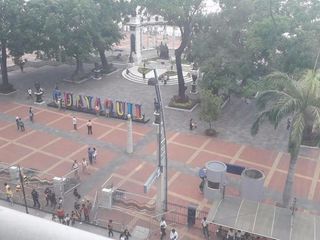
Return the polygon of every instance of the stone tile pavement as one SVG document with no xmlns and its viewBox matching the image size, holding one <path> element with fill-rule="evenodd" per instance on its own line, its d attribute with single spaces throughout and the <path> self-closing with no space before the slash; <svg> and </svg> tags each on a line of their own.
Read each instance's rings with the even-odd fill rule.
<svg viewBox="0 0 320 240">
<path fill-rule="evenodd" d="M 121 78 L 120 71 L 104 77 L 101 81 L 89 80 L 81 84 L 74 84 L 61 81 L 72 73 L 72 66 L 62 65 L 56 67 L 48 66 L 36 69 L 26 68 L 24 74 L 16 71 L 9 73 L 10 81 L 17 88 L 17 92 L 9 96 L 0 96 L 0 162 L 11 164 L 19 164 L 24 167 L 35 168 L 49 175 L 62 176 L 71 169 L 72 161 L 86 156 L 87 146 L 96 146 L 99 154 L 97 163 L 89 168 L 89 174 L 81 174 L 82 181 L 79 191 L 85 198 L 93 199 L 96 192 L 107 179 L 111 177 L 113 182 L 123 189 L 141 194 L 143 193 L 143 183 L 156 165 L 156 145 L 155 130 L 151 121 L 145 125 L 134 123 L 134 155 L 125 154 L 127 124 L 123 121 L 52 109 L 45 106 L 34 105 L 32 101 L 26 99 L 26 89 L 33 86 L 35 81 L 39 81 L 46 91 L 45 98 L 49 103 L 52 89 L 58 84 L 61 91 L 71 91 L 76 94 L 85 94 L 135 102 L 143 104 L 143 112 L 152 120 L 154 89 L 144 85 L 138 85 Z M 197 204 L 201 210 L 207 211 L 210 207 L 210 203 L 206 201 L 198 190 L 199 180 L 196 173 L 207 161 L 216 160 L 259 169 L 265 173 L 266 201 L 271 202 L 279 201 L 285 180 L 288 163 L 288 155 L 286 151 L 287 132 L 283 123 L 277 132 L 267 124 L 263 126 L 259 134 L 255 137 L 250 136 L 250 128 L 256 111 L 253 103 L 247 104 L 233 97 L 230 104 L 223 110 L 221 118 L 214 124 L 220 135 L 216 138 L 209 138 L 203 135 L 205 124 L 198 119 L 198 108 L 193 113 L 165 109 L 168 135 L 169 177 L 169 201 L 187 206 L 191 204 Z M 300 207 L 316 210 L 320 210 L 317 203 L 320 199 L 320 187 L 319 176 L 320 172 L 319 149 L 303 149 L 300 158 L 295 178 L 296 182 L 294 191 Z M 162 86 L 162 91 L 165 105 L 171 96 L 177 92 L 176 86 Z M 26 132 L 17 132 L 14 119 L 17 114 L 26 120 Z M 230 184 L 227 188 L 227 194 L 238 195 L 237 185 L 238 179 L 230 176 Z M 27 121 L 27 110 L 30 105 L 34 108 L 36 122 L 32 124 Z M 89 117 L 93 122 L 93 136 L 87 136 L 85 124 Z M 196 238 L 199 234 L 182 229 L 182 239 Z M 188 128 L 188 122 L 191 117 L 198 122 L 198 128 L 191 133 Z M 79 131 L 72 130 L 72 115 L 78 116 Z M 155 198 L 156 187 L 153 185 L 149 194 L 150 198 Z M 68 208 L 72 208 L 73 202 L 72 196 L 65 203 Z"/>
</svg>

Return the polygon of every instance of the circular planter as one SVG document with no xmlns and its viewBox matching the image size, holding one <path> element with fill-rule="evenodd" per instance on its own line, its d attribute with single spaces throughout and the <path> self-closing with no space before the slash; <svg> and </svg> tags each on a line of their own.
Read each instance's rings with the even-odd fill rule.
<svg viewBox="0 0 320 240">
<path fill-rule="evenodd" d="M 241 175 L 241 196 L 242 198 L 254 201 L 259 201 L 263 200 L 264 194 L 264 184 L 265 176 L 263 172 L 259 170 L 250 168 L 244 170 Z"/>
<path fill-rule="evenodd" d="M 212 200 L 223 197 L 222 196 L 222 194 L 221 190 L 223 187 L 225 183 L 226 173 L 227 167 L 225 163 L 217 161 L 211 161 L 206 163 L 206 172 L 207 180 L 204 189 L 204 195 L 207 199 Z"/>
<path fill-rule="evenodd" d="M 206 129 L 205 131 L 205 135 L 208 136 L 213 136 L 211 137 L 217 136 L 218 132 L 216 130 L 212 129 Z"/>
</svg>

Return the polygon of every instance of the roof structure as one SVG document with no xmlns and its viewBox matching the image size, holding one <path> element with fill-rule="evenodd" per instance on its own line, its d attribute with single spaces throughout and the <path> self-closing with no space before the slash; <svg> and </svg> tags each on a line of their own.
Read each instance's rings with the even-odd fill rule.
<svg viewBox="0 0 320 240">
<path fill-rule="evenodd" d="M 207 220 L 214 224 L 243 231 L 276 240 L 315 240 L 320 238 L 320 217 L 298 211 L 292 212 L 292 210 L 279 207 L 259 202 L 255 202 L 235 197 L 226 197 L 223 199 L 214 203 L 208 214 Z"/>
</svg>

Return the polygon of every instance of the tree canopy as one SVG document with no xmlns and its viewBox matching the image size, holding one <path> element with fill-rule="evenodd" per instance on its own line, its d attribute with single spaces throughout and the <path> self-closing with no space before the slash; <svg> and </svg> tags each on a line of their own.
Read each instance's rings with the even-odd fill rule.
<svg viewBox="0 0 320 240">
<path fill-rule="evenodd" d="M 176 26 L 179 28 L 181 35 L 181 43 L 179 47 L 175 50 L 176 66 L 178 78 L 178 96 L 181 101 L 186 100 L 186 93 L 185 95 L 186 88 L 184 79 L 182 71 L 181 58 L 184 51 L 190 42 L 192 36 L 194 32 L 194 28 L 196 16 L 201 14 L 203 0 L 137 0 L 137 5 L 140 5 L 144 10 L 145 8 L 147 14 L 156 15 L 161 15 L 167 21 L 169 25 Z"/>
</svg>

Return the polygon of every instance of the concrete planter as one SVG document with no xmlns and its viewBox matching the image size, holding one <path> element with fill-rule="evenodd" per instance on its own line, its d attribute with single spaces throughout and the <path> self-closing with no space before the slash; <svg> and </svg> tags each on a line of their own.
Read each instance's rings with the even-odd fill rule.
<svg viewBox="0 0 320 240">
<path fill-rule="evenodd" d="M 212 162 L 207 162 L 206 167 L 206 173 L 207 179 L 204 188 L 204 197 L 210 200 L 218 199 L 222 198 L 222 191 L 224 184 L 225 186 L 226 175 L 227 165 L 222 162 L 214 161 L 210 161 Z"/>
<path fill-rule="evenodd" d="M 259 201 L 263 200 L 264 196 L 264 186 L 265 176 L 263 172 L 256 169 L 246 169 L 242 172 L 241 177 L 241 196 L 242 198 L 254 201 Z"/>
</svg>

